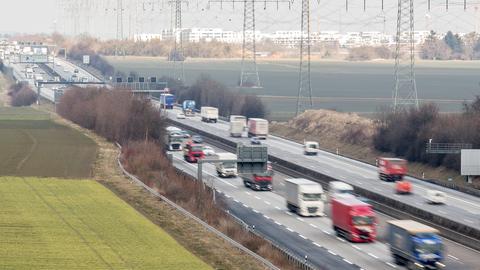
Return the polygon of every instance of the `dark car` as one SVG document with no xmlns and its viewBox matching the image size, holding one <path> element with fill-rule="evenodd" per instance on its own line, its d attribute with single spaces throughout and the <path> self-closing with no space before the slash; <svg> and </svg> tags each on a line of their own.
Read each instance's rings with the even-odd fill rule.
<svg viewBox="0 0 480 270">
<path fill-rule="evenodd" d="M 252 137 L 250 140 L 251 144 L 254 145 L 260 145 L 261 143 L 260 139 L 257 137 Z"/>
<path fill-rule="evenodd" d="M 203 139 L 202 137 L 198 135 L 194 135 L 193 137 L 192 135 L 192 141 L 195 143 L 199 144 L 203 143 Z"/>
</svg>

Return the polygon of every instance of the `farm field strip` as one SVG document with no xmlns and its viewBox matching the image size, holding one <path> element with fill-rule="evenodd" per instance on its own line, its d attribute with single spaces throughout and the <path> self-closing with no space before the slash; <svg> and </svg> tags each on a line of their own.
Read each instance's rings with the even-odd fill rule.
<svg viewBox="0 0 480 270">
<path fill-rule="evenodd" d="M 70 181 L 66 180 L 27 178 L 1 177 L 0 182 L 0 233 L 0 269 L 209 269 L 209 267 L 180 246 L 175 240 L 105 188 L 95 181 L 81 180 Z"/>
</svg>

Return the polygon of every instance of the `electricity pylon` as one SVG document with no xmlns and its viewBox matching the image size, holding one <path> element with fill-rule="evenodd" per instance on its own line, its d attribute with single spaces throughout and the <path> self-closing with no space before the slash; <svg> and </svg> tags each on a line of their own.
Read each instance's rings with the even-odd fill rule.
<svg viewBox="0 0 480 270">
<path fill-rule="evenodd" d="M 296 115 L 303 111 L 307 108 L 312 108 L 313 104 L 311 82 L 311 47 L 310 24 L 310 0 L 302 0 L 301 28 L 301 37 L 299 46 L 300 48 L 299 80 L 298 89 L 297 102 Z"/>
<path fill-rule="evenodd" d="M 395 87 L 393 93 L 393 111 L 396 112 L 408 106 L 414 106 L 418 108 L 419 104 L 418 100 L 418 96 L 415 78 L 415 59 L 414 20 L 414 11 L 413 0 L 398 0 L 397 30 L 396 37 L 395 66 Z"/>
<path fill-rule="evenodd" d="M 175 0 L 170 2 L 172 6 L 172 10 L 174 10 L 174 17 L 173 19 L 174 23 L 172 31 L 172 35 L 174 46 L 173 50 L 169 56 L 169 60 L 173 62 L 173 77 L 177 80 L 185 82 L 185 78 L 184 63 L 185 60 L 183 44 L 182 23 L 182 2 L 186 0 Z"/>
</svg>

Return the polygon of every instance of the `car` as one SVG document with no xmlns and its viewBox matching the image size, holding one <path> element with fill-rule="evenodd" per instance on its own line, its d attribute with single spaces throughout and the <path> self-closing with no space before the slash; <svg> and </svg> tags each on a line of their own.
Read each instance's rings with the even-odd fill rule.
<svg viewBox="0 0 480 270">
<path fill-rule="evenodd" d="M 179 119 L 185 119 L 186 118 L 184 113 L 180 112 L 181 113 L 177 113 L 176 118 Z"/>
<path fill-rule="evenodd" d="M 444 192 L 436 190 L 427 190 L 427 193 L 425 197 L 427 203 L 432 204 L 445 204 L 446 202 L 446 195 Z"/>
<path fill-rule="evenodd" d="M 209 156 L 215 155 L 215 152 L 213 148 L 209 146 L 203 146 L 203 151 L 204 155 Z"/>
<path fill-rule="evenodd" d="M 254 145 L 260 145 L 261 143 L 260 139 L 257 137 L 252 137 L 250 140 L 251 144 Z"/>
<path fill-rule="evenodd" d="M 199 144 L 203 143 L 203 138 L 199 135 L 196 135 L 192 136 L 192 141 L 195 143 Z"/>
<path fill-rule="evenodd" d="M 405 180 L 400 180 L 402 181 L 397 181 L 395 184 L 395 190 L 397 194 L 411 194 L 412 190 L 412 186 L 410 182 Z"/>
<path fill-rule="evenodd" d="M 191 137 L 191 136 L 188 131 L 184 130 L 181 130 L 179 133 L 183 135 L 183 138 L 187 139 Z"/>
</svg>

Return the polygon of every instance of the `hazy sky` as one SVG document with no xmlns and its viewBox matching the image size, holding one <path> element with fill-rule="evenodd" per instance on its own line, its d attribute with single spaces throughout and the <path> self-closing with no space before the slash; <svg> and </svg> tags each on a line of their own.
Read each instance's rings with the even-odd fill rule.
<svg viewBox="0 0 480 270">
<path fill-rule="evenodd" d="M 68 34 L 83 32 L 88 32 L 95 35 L 110 38 L 116 36 L 116 0 L 1 0 L 2 6 L 0 13 L 0 32 L 20 32 L 25 33 L 52 32 L 55 28 L 60 32 Z M 366 0 L 367 8 L 363 12 L 363 0 L 349 0 L 349 10 L 345 11 L 345 1 L 341 0 L 311 0 L 312 13 L 311 18 L 313 31 L 321 30 L 358 31 L 384 31 L 394 34 L 395 30 L 397 7 L 397 0 L 384 0 L 384 11 L 380 7 L 381 0 Z M 477 14 L 474 4 L 468 5 L 466 12 L 463 8 L 463 0 L 450 0 L 450 8 L 448 13 L 445 9 L 445 0 L 432 0 L 432 10 L 428 13 L 427 6 L 427 0 L 415 0 L 416 30 L 422 30 L 431 29 L 442 32 L 449 30 L 457 32 L 470 32 L 479 27 L 480 9 Z M 219 27 L 229 30 L 242 30 L 242 3 L 236 3 L 234 8 L 225 0 L 222 9 L 219 0 L 213 0 L 209 5 L 207 0 L 190 0 L 185 5 L 183 15 L 183 27 Z M 138 32 L 151 33 L 157 33 L 162 29 L 169 29 L 171 22 L 171 10 L 167 0 L 123 0 L 124 10 L 124 36 L 128 36 Z M 261 0 L 256 6 L 257 30 L 268 32 L 279 30 L 300 30 L 300 0 L 294 0 L 293 4 L 284 2 L 274 3 L 267 3 L 266 8 Z M 78 24 L 74 26 L 74 14 L 79 15 Z M 475 3 L 475 0 L 467 0 L 467 2 Z"/>
</svg>

